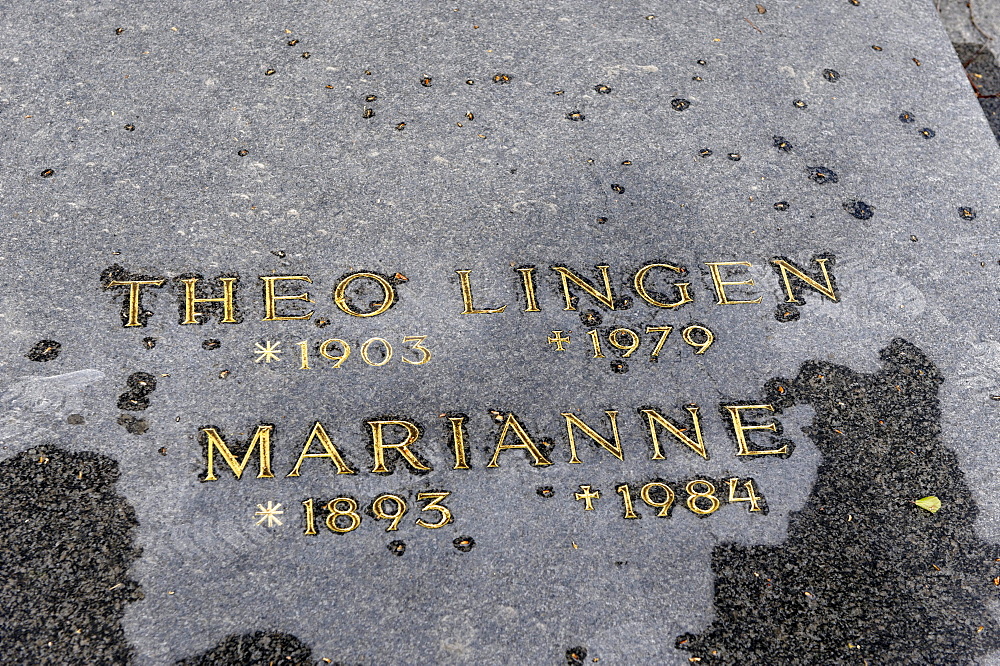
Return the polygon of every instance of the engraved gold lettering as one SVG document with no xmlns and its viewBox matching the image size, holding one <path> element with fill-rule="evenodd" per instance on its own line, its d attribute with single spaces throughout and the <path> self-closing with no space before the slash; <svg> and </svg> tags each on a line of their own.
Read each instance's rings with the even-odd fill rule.
<svg viewBox="0 0 1000 666">
<path fill-rule="evenodd" d="M 222 284 L 223 296 L 214 298 L 196 298 L 196 292 L 197 278 L 189 278 L 181 280 L 185 288 L 185 316 L 181 324 L 199 324 L 198 318 L 201 314 L 196 311 L 196 304 L 201 303 L 221 303 L 223 308 L 223 316 L 219 322 L 224 323 L 238 323 L 235 317 L 234 288 L 237 278 L 233 277 L 222 277 L 218 279 Z"/>
<path fill-rule="evenodd" d="M 402 356 L 403 362 L 412 365 L 422 365 L 428 363 L 432 357 L 431 351 L 422 345 L 428 336 L 406 336 L 402 339 L 404 343 L 414 343 L 410 349 L 421 352 L 420 360 L 415 361 Z"/>
<path fill-rule="evenodd" d="M 517 270 L 521 273 L 523 290 L 525 295 L 526 305 L 524 312 L 540 312 L 537 301 L 533 274 L 535 267 L 518 268 Z"/>
<path fill-rule="evenodd" d="M 459 276 L 464 308 L 462 314 L 487 314 L 500 313 L 504 312 L 507 306 L 506 304 L 496 308 L 486 308 L 478 309 L 474 307 L 473 296 L 470 275 L 472 270 L 457 270 L 455 271 Z"/>
<path fill-rule="evenodd" d="M 654 306 L 664 308 L 677 308 L 683 305 L 695 301 L 688 292 L 689 282 L 677 283 L 672 284 L 677 289 L 679 296 L 677 300 L 671 303 L 667 303 L 654 299 L 649 293 L 645 285 L 645 280 L 649 272 L 655 268 L 662 268 L 674 271 L 678 273 L 685 273 L 685 269 L 666 264 L 649 264 L 639 269 L 634 276 L 634 287 L 639 296 L 648 303 Z"/>
<path fill-rule="evenodd" d="M 646 326 L 645 330 L 646 334 L 659 332 L 661 334 L 653 350 L 650 355 L 652 359 L 658 356 L 668 337 L 673 330 L 673 326 Z"/>
<path fill-rule="evenodd" d="M 207 473 L 203 481 L 213 481 L 217 480 L 214 469 L 214 453 L 216 449 L 239 480 L 248 465 L 255 448 L 258 448 L 259 464 L 259 472 L 256 478 L 274 478 L 271 469 L 271 455 L 270 438 L 275 426 L 266 424 L 258 426 L 247 448 L 242 460 L 238 462 L 236 458 L 215 428 L 202 428 L 207 444 Z"/>
<path fill-rule="evenodd" d="M 675 495 L 673 491 L 667 484 L 660 482 L 651 482 L 644 485 L 640 491 L 640 496 L 645 503 L 651 507 L 661 509 L 657 514 L 658 517 L 669 517 L 669 510 L 675 499 Z M 655 489 L 662 491 L 664 495 L 664 500 L 658 501 L 653 499 L 650 492 Z"/>
<path fill-rule="evenodd" d="M 755 284 L 753 279 L 738 281 L 727 281 L 722 278 L 720 271 L 720 266 L 738 266 L 753 267 L 749 262 L 705 262 L 709 266 L 718 300 L 717 305 L 744 304 L 758 304 L 762 302 L 762 295 L 754 300 L 730 300 L 725 290 L 725 286 L 742 285 L 752 286 Z"/>
<path fill-rule="evenodd" d="M 374 337 L 364 342 L 360 348 L 360 354 L 365 363 L 371 366 L 378 367 L 385 365 L 390 361 L 393 355 L 393 351 L 390 343 L 385 339 L 378 337 Z M 373 361 L 369 355 L 369 350 L 372 344 L 377 342 L 382 345 L 384 352 L 382 361 L 377 362 Z"/>
<path fill-rule="evenodd" d="M 582 463 L 578 456 L 576 442 L 574 434 L 574 428 L 579 428 L 583 433 L 620 460 L 623 460 L 623 454 L 617 422 L 618 411 L 605 411 L 611 423 L 612 433 L 614 444 L 593 429 L 572 413 L 562 413 L 561 415 L 565 418 L 571 454 L 570 463 Z"/>
<path fill-rule="evenodd" d="M 608 271 L 609 265 L 599 265 L 595 267 L 600 271 L 604 288 L 603 293 L 593 286 L 591 282 L 575 274 L 567 268 L 562 266 L 552 266 L 551 269 L 560 275 L 566 306 L 563 311 L 571 311 L 575 310 L 568 282 L 572 282 L 577 286 L 610 310 L 616 309 Z"/>
<path fill-rule="evenodd" d="M 352 531 L 360 526 L 362 519 L 358 511 L 358 502 L 352 498 L 346 497 L 340 497 L 330 501 L 326 506 L 328 514 L 326 521 L 326 525 L 329 530 L 336 533 L 347 533 Z M 341 526 L 338 522 L 339 517 L 346 517 L 349 521 L 347 526 Z M 342 504 L 346 505 L 347 509 L 337 508 Z"/>
<path fill-rule="evenodd" d="M 685 489 L 689 496 L 686 501 L 687 507 L 693 512 L 699 515 L 708 515 L 714 512 L 720 508 L 721 502 L 714 494 L 716 491 L 715 485 L 706 480 L 693 480 L 686 484 Z M 698 505 L 698 499 L 705 499 L 709 500 L 709 507 L 705 510 Z M 696 492 L 697 486 L 702 486 L 708 489 L 702 492 Z"/>
<path fill-rule="evenodd" d="M 633 502 L 628 484 L 624 484 L 616 488 L 616 492 L 622 495 L 624 508 L 623 517 L 625 519 L 637 519 L 642 518 L 634 510 Z"/>
<path fill-rule="evenodd" d="M 454 469 L 470 469 L 467 460 L 467 446 L 465 440 L 464 423 L 466 416 L 454 416 L 449 418 L 452 434 L 452 439 L 455 461 Z"/>
<path fill-rule="evenodd" d="M 544 455 L 523 427 L 516 418 L 513 413 L 509 413 L 501 429 L 495 451 L 491 461 L 486 467 L 499 467 L 498 460 L 500 453 L 505 450 L 516 449 L 526 450 L 533 459 L 533 466 L 544 466 L 553 464 Z M 507 434 L 512 431 L 521 442 L 518 444 L 506 444 Z"/>
<path fill-rule="evenodd" d="M 399 523 L 407 511 L 407 505 L 404 499 L 400 496 L 389 494 L 378 496 L 372 503 L 372 513 L 377 519 L 390 520 L 392 521 L 386 529 L 387 532 L 392 531 L 397 531 Z M 390 500 L 393 502 L 395 509 L 392 513 L 388 513 L 385 509 L 385 503 Z"/>
<path fill-rule="evenodd" d="M 778 449 L 766 450 L 755 450 L 749 448 L 750 444 L 745 434 L 749 431 L 762 430 L 777 432 L 777 423 L 773 421 L 767 424 L 755 424 L 747 425 L 743 423 L 741 413 L 745 410 L 765 410 L 774 412 L 774 407 L 769 404 L 761 405 L 721 405 L 730 415 L 732 426 L 738 445 L 738 456 L 775 454 L 782 455 L 788 452 L 787 444 Z"/>
<path fill-rule="evenodd" d="M 691 415 L 695 435 L 695 439 L 690 438 L 682 429 L 654 410 L 650 409 L 639 410 L 647 417 L 649 430 L 653 445 L 654 453 L 651 459 L 656 460 L 664 459 L 656 427 L 657 423 L 664 428 L 677 439 L 706 460 L 710 458 L 709 457 L 703 440 L 698 413 L 700 408 L 696 405 L 690 405 L 685 408 Z"/>
<path fill-rule="evenodd" d="M 833 301 L 838 300 L 835 288 L 831 277 L 828 272 L 826 264 L 830 258 L 816 258 L 815 260 L 819 265 L 824 280 L 826 284 L 822 284 L 785 259 L 776 258 L 771 260 L 772 264 L 778 268 L 783 281 L 788 298 L 786 302 L 793 303 L 801 303 L 796 298 L 795 293 L 789 281 L 789 274 L 797 278 L 810 287 Z"/>
<path fill-rule="evenodd" d="M 411 466 L 416 470 L 427 471 L 432 469 L 423 464 L 408 447 L 419 439 L 420 433 L 418 426 L 411 422 L 406 421 L 388 420 L 386 421 L 371 421 L 367 422 L 372 431 L 374 462 L 372 473 L 389 473 L 390 471 L 386 465 L 385 454 L 386 450 L 394 450 Z M 403 428 L 406 432 L 406 436 L 402 441 L 390 444 L 385 442 L 383 429 L 387 426 L 395 426 Z"/>
<path fill-rule="evenodd" d="M 430 511 L 435 511 L 441 514 L 440 519 L 435 523 L 430 523 L 421 519 L 415 521 L 418 526 L 424 527 L 430 529 L 435 529 L 443 527 L 453 521 L 453 517 L 449 508 L 439 503 L 449 496 L 451 492 L 443 491 L 441 492 L 424 492 L 416 494 L 418 501 L 431 500 L 427 505 L 421 508 L 421 512 Z"/>
<path fill-rule="evenodd" d="M 319 352 L 321 356 L 335 362 L 332 367 L 338 369 L 350 355 L 351 351 L 350 345 L 344 340 L 334 338 L 326 340 L 320 345 Z M 329 346 L 334 343 L 338 344 L 343 352 L 339 355 L 330 355 L 328 352 Z"/>
<path fill-rule="evenodd" d="M 127 310 L 128 315 L 127 320 L 126 327 L 134 327 L 143 325 L 139 317 L 141 309 L 141 290 L 143 286 L 160 287 L 166 282 L 162 280 L 138 280 L 112 281 L 108 283 L 106 288 L 125 286 L 129 287 Z"/>
<path fill-rule="evenodd" d="M 301 453 L 293 469 L 287 476 L 292 477 L 300 476 L 300 468 L 306 458 L 329 458 L 336 467 L 338 474 L 352 474 L 356 472 L 350 468 L 345 461 L 320 422 L 316 421 L 304 445 Z M 321 453 L 310 453 L 311 448 L 314 441 L 318 441 L 325 451 Z"/>
<path fill-rule="evenodd" d="M 346 276 L 336 286 L 334 292 L 334 301 L 338 308 L 347 314 L 358 317 L 371 317 L 379 315 L 390 309 L 395 302 L 396 296 L 394 287 L 383 277 L 373 273 L 360 272 Z M 383 292 L 383 298 L 376 308 L 369 312 L 360 312 L 353 309 L 347 299 L 346 290 L 351 283 L 359 279 L 369 279 L 379 285 Z"/>
<path fill-rule="evenodd" d="M 304 531 L 304 535 L 316 535 L 317 533 L 315 523 L 315 513 L 314 500 L 311 498 L 303 501 L 305 516 L 305 522 L 306 526 Z"/>
<path fill-rule="evenodd" d="M 282 275 L 280 276 L 259 276 L 264 284 L 264 305 L 265 315 L 262 320 L 267 321 L 302 320 L 310 319 L 315 311 L 300 315 L 279 315 L 276 311 L 277 301 L 299 300 L 312 303 L 308 291 L 298 295 L 275 295 L 275 282 L 286 280 L 299 280 L 312 283 L 311 277 L 303 275 Z"/>
</svg>

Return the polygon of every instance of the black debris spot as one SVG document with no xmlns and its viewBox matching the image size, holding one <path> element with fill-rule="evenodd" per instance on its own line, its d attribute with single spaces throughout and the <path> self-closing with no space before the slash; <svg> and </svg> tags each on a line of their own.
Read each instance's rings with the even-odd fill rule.
<svg viewBox="0 0 1000 666">
<path fill-rule="evenodd" d="M 394 128 L 398 131 L 402 131 L 406 128 L 406 123 L 404 122 L 399 122 Z"/>
<path fill-rule="evenodd" d="M 315 320 L 315 325 L 319 328 L 324 328 L 330 325 L 331 321 L 326 318 L 319 318 Z"/>
<path fill-rule="evenodd" d="M 800 99 L 795 99 L 792 103 L 795 108 L 804 109 L 808 107 L 808 103 Z"/>
<path fill-rule="evenodd" d="M 548 499 L 554 496 L 554 490 L 552 486 L 541 486 L 536 489 L 536 492 L 540 497 Z"/>
<path fill-rule="evenodd" d="M 809 178 L 815 182 L 821 184 L 838 182 L 838 175 L 830 168 L 823 166 L 808 166 L 807 170 L 809 174 Z"/>
<path fill-rule="evenodd" d="M 607 223 L 608 219 L 607 217 L 598 217 L 597 219 L 597 223 L 599 224 L 603 224 Z"/>
<path fill-rule="evenodd" d="M 126 131 L 130 131 L 130 132 L 135 130 L 135 125 L 130 123 L 123 126 Z"/>
<path fill-rule="evenodd" d="M 702 77 L 698 76 L 693 76 L 692 79 L 694 81 L 699 81 L 699 82 L 704 80 Z"/>
<path fill-rule="evenodd" d="M 270 253 L 275 256 L 279 258 L 284 258 L 288 255 L 285 251 L 281 250 L 271 250 Z"/>
<path fill-rule="evenodd" d="M 620 360 L 615 360 L 610 363 L 610 367 L 613 372 L 619 374 L 623 374 L 628 372 L 629 367 L 626 361 Z"/>
<path fill-rule="evenodd" d="M 476 82 L 472 79 L 468 79 L 464 82 L 468 85 L 474 85 L 475 83 Z"/>
<path fill-rule="evenodd" d="M 145 337 L 142 341 L 144 346 L 148 349 L 153 349 L 157 343 L 157 339 L 154 337 Z"/>
<path fill-rule="evenodd" d="M 362 117 L 366 119 L 371 118 L 375 116 L 375 110 L 369 107 L 364 107 L 362 114 Z"/>
<path fill-rule="evenodd" d="M 620 163 L 624 166 L 628 166 L 632 165 L 632 161 L 630 160 L 625 160 Z"/>
<path fill-rule="evenodd" d="M 265 76 L 270 76 L 276 73 L 276 69 L 270 68 L 265 71 Z"/>
<path fill-rule="evenodd" d="M 702 148 L 698 153 L 699 157 L 705 158 L 709 157 L 713 154 L 713 150 L 706 148 Z"/>
<path fill-rule="evenodd" d="M 860 0 L 848 0 L 848 1 L 851 5 L 858 6 L 862 3 L 861 2 Z"/>
<path fill-rule="evenodd" d="M 742 156 L 738 153 L 727 153 L 727 158 L 732 161 L 740 161 Z"/>
<path fill-rule="evenodd" d="M 975 219 L 977 215 L 974 208 L 962 206 L 963 207 L 958 207 L 958 214 L 960 218 L 967 221 L 971 221 Z"/>
<path fill-rule="evenodd" d="M 400 540 L 392 540 L 387 546 L 387 548 L 393 555 L 400 556 L 404 555 L 406 549 L 406 545 L 404 541 Z"/>
<path fill-rule="evenodd" d="M 512 78 L 508 75 L 503 73 L 498 73 L 493 76 L 492 80 L 496 84 L 506 84 L 510 82 Z"/>
<path fill-rule="evenodd" d="M 779 211 L 787 211 L 790 207 L 789 202 L 785 201 L 781 201 L 774 203 L 774 208 Z"/>
<path fill-rule="evenodd" d="M 298 39 L 293 39 L 289 41 L 288 40 L 287 45 L 291 47 L 296 45 L 300 42 L 299 41 Z"/>
<path fill-rule="evenodd" d="M 604 84 L 599 84 L 594 87 L 595 91 L 600 94 L 609 94 L 613 91 L 610 87 Z"/>
<path fill-rule="evenodd" d="M 871 375 L 822 361 L 806 361 L 794 380 L 771 379 L 767 389 L 782 407 L 805 403 L 816 411 L 806 432 L 823 457 L 805 507 L 790 515 L 786 541 L 780 545 L 721 544 L 712 550 L 716 619 L 704 633 L 678 637 L 677 647 L 708 664 L 884 664 L 971 664 L 1000 647 L 1000 623 L 989 610 L 1000 596 L 1000 546 L 982 541 L 975 530 L 979 509 L 954 452 L 942 443 L 939 387 L 944 379 L 931 361 L 914 345 L 896 338 L 880 353 L 882 368 Z M 934 514 L 919 507 L 913 501 L 929 495 L 939 497 L 943 507 Z"/>
<path fill-rule="evenodd" d="M 882 47 L 881 47 L 877 45 L 872 45 L 871 48 L 876 51 L 879 52 L 883 50 Z"/>
<path fill-rule="evenodd" d="M 230 635 L 216 646 L 203 654 L 178 661 L 175 666 L 228 666 L 236 664 L 244 666 L 314 666 L 316 663 L 313 657 L 311 648 L 303 643 L 294 635 L 274 632 L 270 633 L 259 631 L 252 634 Z"/>
<path fill-rule="evenodd" d="M 66 420 L 68 424 L 73 425 L 82 425 L 85 423 L 85 419 L 82 415 L 78 414 L 69 414 Z"/>
<path fill-rule="evenodd" d="M 454 547 L 461 552 L 469 552 L 475 547 L 475 540 L 470 536 L 463 535 L 453 540 Z"/>
<path fill-rule="evenodd" d="M 585 116 L 579 111 L 573 111 L 566 114 L 566 119 L 573 121 L 581 121 L 585 120 Z"/>
<path fill-rule="evenodd" d="M 5 663 L 18 664 L 126 664 L 133 659 L 121 623 L 127 604 L 143 598 L 138 583 L 129 578 L 129 568 L 141 553 L 133 543 L 138 523 L 132 506 L 115 491 L 120 469 L 114 459 L 91 452 L 71 452 L 52 446 L 38 446 L 0 463 L 0 494 L 4 499 L 4 509 L 0 516 L 0 548 L 4 561 L 4 574 L 0 583 L 0 595 L 4 610 L 0 620 L 0 652 Z"/>
<path fill-rule="evenodd" d="M 311 57 L 311 53 L 309 52 L 303 52 L 300 57 L 304 59 L 308 59 Z"/>
<path fill-rule="evenodd" d="M 141 435 L 148 431 L 149 427 L 149 423 L 144 418 L 137 418 L 131 415 L 125 414 L 121 414 L 117 420 L 118 425 L 122 425 L 128 433 L 136 435 Z"/>
<path fill-rule="evenodd" d="M 36 343 L 25 355 L 29 360 L 39 362 L 45 362 L 53 360 L 57 358 L 61 350 L 61 343 L 51 340 L 41 340 Z"/>
<path fill-rule="evenodd" d="M 566 662 L 567 666 L 583 666 L 587 657 L 588 652 L 586 648 L 581 646 L 578 646 L 567 649 L 566 654 Z"/>
<path fill-rule="evenodd" d="M 926 139 L 932 138 L 936 135 L 935 131 L 929 128 L 924 128 L 920 130 L 920 134 Z"/>
<path fill-rule="evenodd" d="M 49 168 L 47 168 L 40 172 L 40 176 L 43 178 L 48 178 L 53 177 L 55 173 L 53 169 Z"/>
<path fill-rule="evenodd" d="M 612 183 L 611 188 L 615 193 L 620 194 L 624 193 L 625 191 L 625 187 L 620 184 L 613 184 Z"/>
<path fill-rule="evenodd" d="M 786 152 L 790 152 L 793 147 L 791 143 L 787 141 L 784 137 L 778 136 L 773 136 L 773 142 L 774 146 L 781 151 Z"/>
<path fill-rule="evenodd" d="M 243 157 L 247 156 L 249 153 L 249 151 L 245 149 L 241 149 L 237 151 L 237 155 Z"/>
<path fill-rule="evenodd" d="M 602 322 L 602 315 L 595 310 L 589 309 L 581 312 L 580 315 L 581 322 L 585 325 L 593 327 L 599 326 Z"/>
<path fill-rule="evenodd" d="M 124 33 L 126 29 L 127 28 L 121 27 L 119 27 L 115 29 L 115 33 L 116 35 L 120 35 Z"/>
<path fill-rule="evenodd" d="M 831 69 L 824 69 L 822 74 L 825 79 L 830 82 L 835 82 L 839 80 L 841 76 L 840 73 L 835 70 Z"/>
<path fill-rule="evenodd" d="M 784 323 L 795 321 L 800 318 L 800 309 L 793 304 L 785 303 L 786 304 L 781 304 L 776 308 L 775 315 L 777 321 Z"/>
<path fill-rule="evenodd" d="M 365 101 L 368 102 L 373 102 L 378 100 L 378 96 L 376 95 L 369 95 L 365 97 Z"/>
<path fill-rule="evenodd" d="M 702 59 L 700 59 L 695 62 L 698 64 L 704 66 L 708 64 L 706 60 Z"/>
<path fill-rule="evenodd" d="M 908 111 L 903 111 L 899 116 L 899 120 L 904 123 L 911 123 L 915 122 L 915 117 Z"/>
<path fill-rule="evenodd" d="M 203 349 L 208 350 L 213 350 L 221 348 L 221 341 L 217 339 L 205 339 L 202 344 Z"/>
<path fill-rule="evenodd" d="M 432 83 L 432 77 L 427 76 L 429 77 L 425 77 L 420 80 L 420 84 L 424 87 L 431 87 Z"/>
<path fill-rule="evenodd" d="M 843 203 L 844 210 L 854 217 L 860 220 L 869 220 L 874 214 L 874 207 L 861 200 L 855 200 L 851 199 Z"/>
<path fill-rule="evenodd" d="M 670 103 L 672 108 L 677 111 L 683 111 L 689 108 L 691 104 L 689 100 L 682 98 L 677 98 L 670 101 Z"/>
</svg>

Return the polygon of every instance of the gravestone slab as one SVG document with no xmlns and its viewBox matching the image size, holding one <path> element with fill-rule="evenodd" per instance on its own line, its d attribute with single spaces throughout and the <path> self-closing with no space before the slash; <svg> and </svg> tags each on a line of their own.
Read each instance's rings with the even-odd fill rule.
<svg viewBox="0 0 1000 666">
<path fill-rule="evenodd" d="M 5 287 L 0 293 L 0 491 L 3 495 L 0 654 L 14 663 L 272 664 L 978 663 L 1000 652 L 1000 625 L 993 615 L 1000 578 L 1000 511 L 996 417 L 1000 404 L 1000 343 L 996 340 L 998 147 L 930 1 L 594 3 L 229 3 L 207 0 L 158 4 L 6 3 L 0 22 L 0 213 Z"/>
</svg>

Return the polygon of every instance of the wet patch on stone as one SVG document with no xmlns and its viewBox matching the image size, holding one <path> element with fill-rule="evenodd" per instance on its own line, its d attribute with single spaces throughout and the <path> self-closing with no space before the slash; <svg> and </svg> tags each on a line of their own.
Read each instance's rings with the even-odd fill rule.
<svg viewBox="0 0 1000 666">
<path fill-rule="evenodd" d="M 302 642 L 294 635 L 275 632 L 270 633 L 260 631 L 250 634 L 230 635 L 216 646 L 200 655 L 176 661 L 176 666 L 231 666 L 237 664 L 244 666 L 271 666 L 279 664 L 283 666 L 313 666 L 316 662 L 313 658 L 311 648 Z"/>
</svg>

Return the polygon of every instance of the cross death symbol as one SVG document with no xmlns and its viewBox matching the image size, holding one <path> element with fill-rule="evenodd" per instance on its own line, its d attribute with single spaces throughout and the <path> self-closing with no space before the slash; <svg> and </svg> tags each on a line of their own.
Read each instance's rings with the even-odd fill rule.
<svg viewBox="0 0 1000 666">
<path fill-rule="evenodd" d="M 552 331 L 552 335 L 547 340 L 548 343 L 556 345 L 556 351 L 565 351 L 564 343 L 566 345 L 570 344 L 570 339 L 569 335 L 565 336 L 562 335 L 563 331 L 560 330 L 556 331 Z"/>
<path fill-rule="evenodd" d="M 575 493 L 574 497 L 576 500 L 585 502 L 585 510 L 589 511 L 594 509 L 593 504 L 593 500 L 600 498 L 600 494 L 599 490 L 593 492 L 590 485 L 580 485 L 581 492 Z"/>
</svg>

